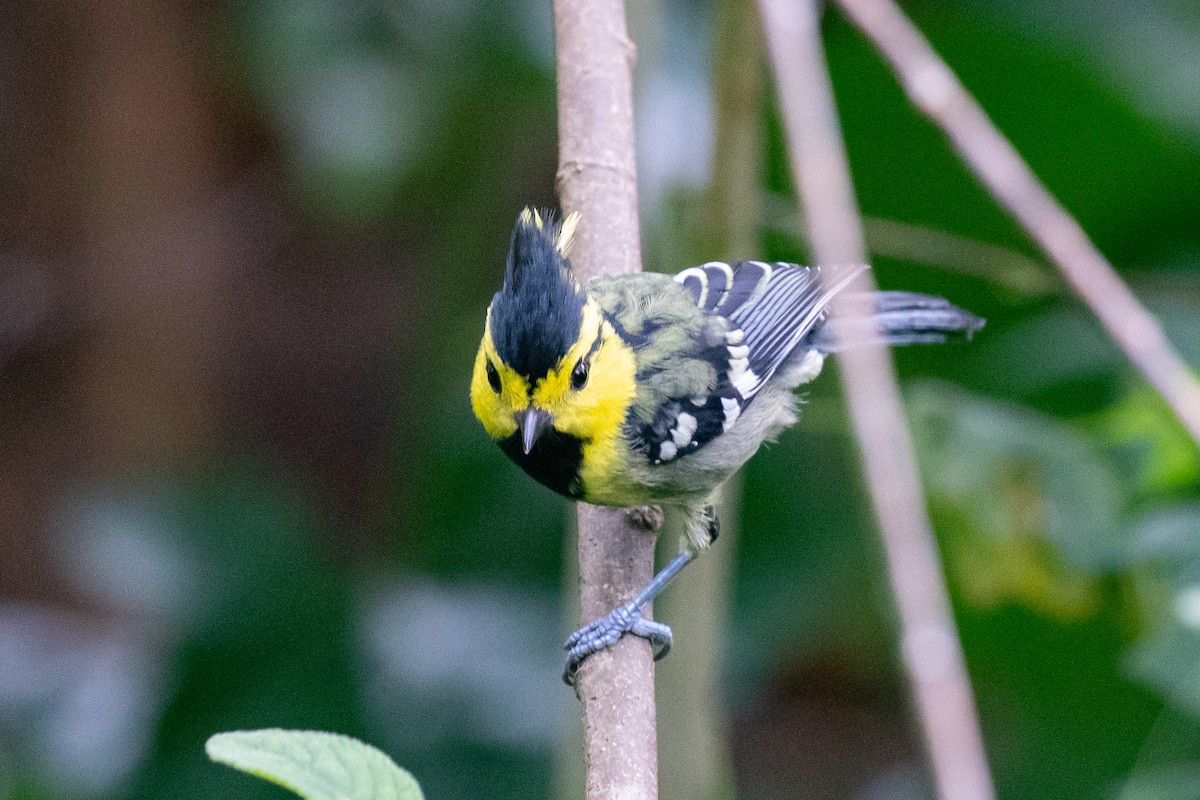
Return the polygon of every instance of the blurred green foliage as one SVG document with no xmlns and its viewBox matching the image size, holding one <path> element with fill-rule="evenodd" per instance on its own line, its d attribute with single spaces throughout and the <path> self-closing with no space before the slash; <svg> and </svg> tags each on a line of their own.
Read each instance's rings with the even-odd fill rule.
<svg viewBox="0 0 1200 800">
<path fill-rule="evenodd" d="M 354 621 L 349 580 L 317 546 L 321 526 L 304 498 L 258 471 L 227 463 L 210 466 L 194 478 L 180 483 L 177 512 L 183 521 L 182 535 L 197 547 L 188 573 L 201 576 L 202 595 L 193 599 L 203 612 L 192 619 L 172 655 L 170 696 L 161 713 L 153 745 L 153 756 L 126 796 L 151 798 L 194 797 L 200 792 L 212 792 L 210 796 L 275 797 L 279 791 L 224 770 L 214 771 L 203 755 L 203 742 L 214 732 L 259 727 L 263 722 L 295 728 L 321 728 L 352 734 L 363 732 L 355 681 Z"/>
<path fill-rule="evenodd" d="M 1120 521 L 1122 487 L 1114 474 L 1087 442 L 1067 425 L 1025 408 L 1006 407 L 939 385 L 920 385 L 910 397 L 910 411 L 937 529 L 960 533 L 943 541 L 944 558 L 966 603 L 988 609 L 1017 602 L 1052 618 L 1077 619 L 1091 616 L 1097 609 L 1097 580 L 1114 569 L 1126 548 Z"/>
</svg>

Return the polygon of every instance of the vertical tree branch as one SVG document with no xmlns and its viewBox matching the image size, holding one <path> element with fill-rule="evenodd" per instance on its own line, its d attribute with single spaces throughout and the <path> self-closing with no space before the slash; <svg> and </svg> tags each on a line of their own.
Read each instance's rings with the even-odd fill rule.
<svg viewBox="0 0 1200 800">
<path fill-rule="evenodd" d="M 1010 212 L 1062 271 L 1079 296 L 1086 302 L 1133 364 L 1156 389 L 1199 444 L 1200 440 L 1200 384 L 1167 340 L 1157 320 L 1147 312 L 1076 221 L 1048 191 L 924 37 L 891 0 L 838 0 L 839 5 L 889 62 L 912 102 L 940 128 L 986 189 Z"/>
<path fill-rule="evenodd" d="M 901 649 L 920 717 L 939 797 L 945 800 L 991 800 L 994 795 L 961 648 L 942 577 L 936 545 L 924 506 L 890 353 L 880 347 L 858 347 L 839 355 L 841 371 L 880 529 L 901 627 Z M 820 38 L 818 7 L 815 0 L 760 0 L 770 55 L 774 68 L 793 173 L 804 202 L 808 237 L 818 263 L 852 263 L 865 261 L 864 239 Z M 835 305 L 834 314 L 853 312 L 854 298 L 844 293 Z M 859 289 L 874 289 L 874 281 L 864 274 Z"/>
<path fill-rule="evenodd" d="M 723 0 L 717 4 L 716 26 L 713 35 L 713 84 L 715 119 L 714 157 L 710 182 L 704 197 L 702 244 L 708 258 L 733 260 L 753 257 L 760 244 L 757 231 L 761 220 L 762 118 L 765 48 L 754 0 Z"/>
<path fill-rule="evenodd" d="M 634 48 L 626 32 L 623 0 L 555 0 L 559 126 L 559 157 L 558 188 L 564 212 L 579 211 L 582 216 L 571 258 L 581 279 L 604 273 L 635 272 L 641 268 L 636 186 L 631 78 Z M 657 797 L 657 767 L 653 661 L 647 641 L 627 635 L 613 647 L 589 658 L 578 672 L 576 688 L 583 705 L 587 799 L 652 800 Z M 600 617 L 627 600 L 653 577 L 654 536 L 633 524 L 625 512 L 579 504 L 580 601 L 583 622 Z"/>
<path fill-rule="evenodd" d="M 199 21 L 190 3 L 126 0 L 108 3 L 75 3 L 67 14 L 87 32 L 87 71 L 78 102 L 86 122 L 77 126 L 83 151 L 77 183 L 81 187 L 82 268 L 76 288 L 90 323 L 79 368 L 82 418 L 86 421 L 85 472 L 101 478 L 177 466 L 215 444 L 214 432 L 221 414 L 215 345 L 221 331 L 226 273 L 233 261 L 228 233 L 211 211 L 220 176 L 214 164 L 218 131 L 205 105 L 206 90 L 197 79 L 203 58 L 192 26 Z"/>
</svg>

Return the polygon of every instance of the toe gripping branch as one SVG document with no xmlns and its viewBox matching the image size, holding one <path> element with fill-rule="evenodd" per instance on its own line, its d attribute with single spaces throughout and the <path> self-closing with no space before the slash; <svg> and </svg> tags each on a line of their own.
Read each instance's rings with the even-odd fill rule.
<svg viewBox="0 0 1200 800">
<path fill-rule="evenodd" d="M 664 590 L 672 579 L 697 556 L 697 550 L 689 546 L 682 549 L 633 599 L 600 618 L 577 630 L 566 640 L 564 647 L 568 652 L 563 681 L 573 687 L 580 666 L 587 657 L 615 644 L 624 634 L 629 633 L 647 639 L 653 648 L 656 661 L 668 655 L 674 640 L 670 627 L 663 623 L 645 619 L 641 614 L 645 606 Z M 717 518 L 711 506 L 705 506 L 702 512 L 710 530 L 710 541 L 716 538 L 718 527 Z"/>
</svg>

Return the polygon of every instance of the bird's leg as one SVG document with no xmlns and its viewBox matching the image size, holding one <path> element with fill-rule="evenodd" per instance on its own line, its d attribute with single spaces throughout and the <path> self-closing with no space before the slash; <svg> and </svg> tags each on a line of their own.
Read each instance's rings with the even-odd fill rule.
<svg viewBox="0 0 1200 800">
<path fill-rule="evenodd" d="M 672 645 L 673 637 L 670 627 L 660 622 L 648 620 L 641 616 L 643 608 L 665 588 L 673 577 L 695 558 L 696 552 L 686 548 L 677 555 L 632 599 L 609 613 L 574 632 L 567 640 L 564 646 L 568 651 L 567 662 L 562 676 L 567 685 L 573 685 L 575 676 L 582 662 L 590 655 L 614 644 L 627 632 L 649 640 L 655 652 L 654 656 L 656 661 L 668 653 Z"/>
<path fill-rule="evenodd" d="M 655 660 L 665 657 L 671 649 L 673 637 L 670 627 L 663 623 L 645 619 L 642 615 L 643 608 L 666 588 L 670 581 L 695 558 L 701 548 L 694 546 L 695 536 L 689 533 L 686 537 L 679 553 L 634 597 L 605 616 L 592 622 L 576 631 L 568 638 L 564 646 L 568 653 L 563 679 L 569 685 L 574 685 L 574 679 L 582 662 L 590 655 L 614 644 L 627 632 L 647 639 L 654 649 Z M 708 505 L 687 521 L 689 529 L 698 522 L 704 525 L 707 533 L 705 545 L 716 539 L 718 522 L 712 506 Z"/>
<path fill-rule="evenodd" d="M 636 526 L 650 533 L 657 533 L 664 523 L 664 515 L 661 507 L 657 505 L 647 505 L 628 508 L 627 513 L 628 519 Z"/>
</svg>

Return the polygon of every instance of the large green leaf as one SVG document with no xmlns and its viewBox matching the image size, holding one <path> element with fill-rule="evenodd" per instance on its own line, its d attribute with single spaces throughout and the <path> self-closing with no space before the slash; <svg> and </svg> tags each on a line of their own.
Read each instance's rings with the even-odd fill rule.
<svg viewBox="0 0 1200 800">
<path fill-rule="evenodd" d="M 1157 688 L 1177 706 L 1193 715 L 1200 715 L 1200 535 L 1200 504 L 1178 504 L 1147 515 L 1134 524 L 1134 546 L 1131 551 L 1132 558 L 1142 561 L 1144 568 L 1137 585 L 1148 614 L 1153 633 L 1130 652 L 1129 665 L 1138 677 Z"/>
<path fill-rule="evenodd" d="M 1160 766 L 1134 775 L 1122 786 L 1120 791 L 1116 796 L 1116 800 L 1200 800 L 1200 768 L 1192 764 Z"/>
<path fill-rule="evenodd" d="M 994 401 L 942 384 L 924 383 L 911 392 L 910 403 L 915 438 L 922 455 L 923 475 L 952 577 L 966 600 L 983 608 L 1013 601 L 1061 618 L 1078 618 L 1095 610 L 1094 581 L 1124 565 L 1128 549 L 1120 518 L 1124 492 L 1106 460 L 1090 441 L 1069 424 L 1024 407 Z"/>
<path fill-rule="evenodd" d="M 213 760 L 276 783 L 310 800 L 423 800 L 423 795 L 415 779 L 379 750 L 350 737 L 325 732 L 267 729 L 216 734 L 207 741 L 206 751 Z"/>
<path fill-rule="evenodd" d="M 1090 421 L 1096 433 L 1110 448 L 1115 459 L 1119 459 L 1128 483 L 1141 495 L 1151 498 L 1184 491 L 1200 483 L 1200 451 L 1186 430 L 1160 396 L 1147 386 L 1129 394 L 1119 402 L 1092 417 Z"/>
</svg>

